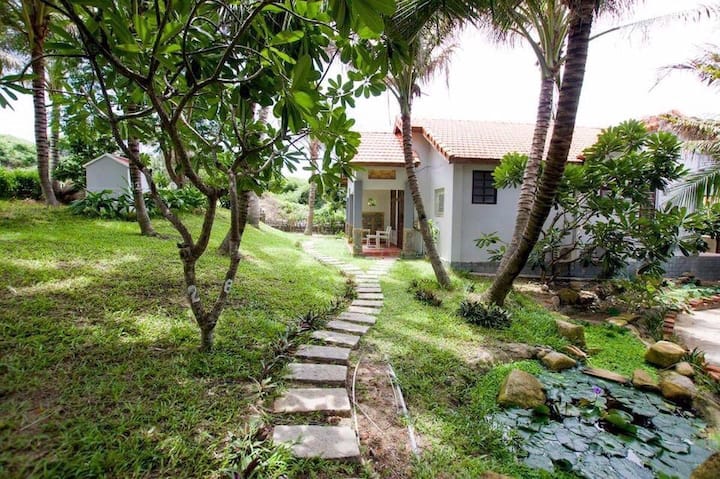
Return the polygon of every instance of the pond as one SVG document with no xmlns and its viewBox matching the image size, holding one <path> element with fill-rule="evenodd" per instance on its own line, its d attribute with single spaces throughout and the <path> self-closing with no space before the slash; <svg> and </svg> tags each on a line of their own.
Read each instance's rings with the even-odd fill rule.
<svg viewBox="0 0 720 479">
<path fill-rule="evenodd" d="M 571 471 L 581 477 L 612 479 L 688 478 L 694 468 L 713 453 L 713 445 L 702 436 L 707 425 L 689 411 L 666 401 L 659 395 L 586 375 L 577 370 L 571 370 L 561 373 L 544 372 L 537 378 L 546 386 L 547 404 L 535 410 L 507 409 L 488 418 L 511 435 L 517 435 L 517 453 L 528 466 L 553 471 L 558 470 Z"/>
</svg>

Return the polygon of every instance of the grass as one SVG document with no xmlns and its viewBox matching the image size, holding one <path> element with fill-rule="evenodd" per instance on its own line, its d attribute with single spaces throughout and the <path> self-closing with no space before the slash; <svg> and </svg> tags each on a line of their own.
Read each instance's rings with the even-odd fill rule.
<svg viewBox="0 0 720 479">
<path fill-rule="evenodd" d="M 352 245 L 348 244 L 347 240 L 343 237 L 331 236 L 313 236 L 312 240 L 315 244 L 315 249 L 321 254 L 335 257 L 343 261 L 357 266 L 366 271 L 374 264 L 377 263 L 375 259 L 353 256 L 351 250 Z M 308 241 L 310 237 L 299 234 L 293 234 L 300 241 Z"/>
<path fill-rule="evenodd" d="M 525 361 L 491 367 L 477 361 L 480 351 L 488 345 L 503 341 L 528 342 L 532 344 L 547 344 L 558 347 L 566 343 L 555 334 L 552 315 L 521 296 L 513 295 L 509 304 L 514 320 L 513 325 L 502 332 L 468 324 L 456 314 L 459 303 L 465 295 L 464 287 L 473 282 L 453 275 L 453 291 L 436 291 L 443 300 L 441 307 L 429 306 L 415 299 L 407 287 L 412 279 L 431 280 L 433 271 L 424 261 L 398 262 L 382 283 L 386 301 L 377 323 L 364 341 L 365 353 L 390 362 L 397 373 L 415 426 L 426 446 L 425 452 L 415 465 L 412 478 L 475 478 L 485 471 L 492 470 L 524 478 L 549 478 L 549 473 L 530 469 L 518 463 L 507 445 L 507 440 L 483 418 L 496 409 L 495 400 L 501 383 L 512 368 L 519 368 L 538 373 L 541 368 L 536 361 Z M 476 282 L 476 292 L 486 288 L 486 282 Z"/>
<path fill-rule="evenodd" d="M 51 209 L 21 202 L 0 202 L 0 477 L 220 477 L 238 453 L 237 437 L 243 436 L 250 416 L 256 413 L 259 397 L 256 382 L 271 348 L 292 321 L 309 310 L 323 311 L 344 291 L 344 280 L 335 270 L 322 266 L 298 249 L 292 236 L 267 228 L 247 228 L 241 250 L 244 254 L 226 311 L 218 324 L 215 350 L 209 354 L 198 353 L 199 331 L 186 304 L 174 229 L 157 219 L 154 227 L 172 240 L 140 237 L 135 223 L 93 220 L 74 217 L 63 208 Z M 203 297 L 218 290 L 227 260 L 215 253 L 229 216 L 221 212 L 211 246 L 199 265 L 198 286 Z M 286 470 L 308 472 L 333 469 L 323 462 L 289 461 Z M 197 232 L 202 218 L 187 216 L 186 220 Z"/>
<path fill-rule="evenodd" d="M 517 368 L 536 374 L 544 369 L 538 361 L 528 360 L 490 366 L 478 361 L 482 349 L 500 342 L 518 342 L 560 349 L 568 343 L 557 335 L 553 314 L 528 297 L 514 293 L 508 298 L 507 307 L 513 318 L 512 326 L 503 330 L 488 329 L 468 324 L 456 314 L 460 302 L 471 285 L 475 292 L 482 292 L 489 284 L 484 280 L 473 280 L 453 275 L 453 291 L 442 291 L 435 286 L 434 292 L 443 300 L 441 307 L 430 306 L 417 300 L 408 288 L 411 280 L 420 280 L 425 287 L 433 283 L 432 269 L 425 261 L 399 262 L 382 282 L 386 301 L 379 320 L 364 341 L 366 354 L 389 361 L 397 373 L 415 426 L 425 444 L 425 452 L 415 463 L 412 478 L 475 478 L 490 470 L 520 478 L 564 478 L 575 477 L 561 472 L 550 474 L 544 471 L 530 469 L 518 462 L 509 445 L 513 444 L 512 438 L 504 437 L 484 419 L 497 410 L 496 399 L 501 384 L 510 371 Z M 644 367 L 642 343 L 630 335 L 619 331 L 591 326 L 587 328 L 588 344 L 602 349 L 591 361 L 591 365 L 626 373 L 636 367 Z"/>
</svg>

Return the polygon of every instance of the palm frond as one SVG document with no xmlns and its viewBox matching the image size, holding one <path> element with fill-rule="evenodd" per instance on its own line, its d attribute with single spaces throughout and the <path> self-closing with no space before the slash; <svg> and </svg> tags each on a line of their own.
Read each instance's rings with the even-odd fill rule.
<svg viewBox="0 0 720 479">
<path fill-rule="evenodd" d="M 720 199 L 720 163 L 719 163 L 692 173 L 686 177 L 684 182 L 673 187 L 669 191 L 669 201 L 674 204 L 685 206 L 693 207 L 697 209 L 705 205 L 707 201 L 716 201 Z"/>
<path fill-rule="evenodd" d="M 720 53 L 717 46 L 707 47 L 703 54 L 684 63 L 676 64 L 667 66 L 661 69 L 661 76 L 663 77 L 676 70 L 684 71 L 688 71 L 695 74 L 700 80 L 710 86 L 716 86 L 720 85 Z"/>
</svg>

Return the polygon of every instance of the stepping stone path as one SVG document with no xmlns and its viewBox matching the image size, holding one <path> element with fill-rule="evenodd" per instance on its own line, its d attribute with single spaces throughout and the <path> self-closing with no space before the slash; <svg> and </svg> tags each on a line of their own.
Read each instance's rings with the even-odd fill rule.
<svg viewBox="0 0 720 479">
<path fill-rule="evenodd" d="M 316 414 L 347 417 L 352 413 L 347 389 L 349 357 L 350 351 L 357 346 L 361 337 L 376 321 L 376 317 L 383 305 L 384 297 L 378 280 L 394 265 L 394 260 L 382 259 L 367 272 L 359 268 L 332 257 L 322 255 L 315 250 L 312 241 L 304 242 L 305 250 L 320 262 L 337 267 L 356 281 L 358 297 L 351 304 L 349 308 L 327 323 L 326 330 L 313 331 L 312 338 L 325 345 L 302 344 L 294 354 L 296 361 L 288 365 L 287 380 L 300 386 L 290 388 L 273 403 L 273 411 L 277 414 Z M 321 458 L 356 462 L 360 460 L 358 436 L 352 426 L 342 425 L 279 425 L 274 427 L 273 442 L 287 444 L 295 456 L 305 458 Z"/>
</svg>

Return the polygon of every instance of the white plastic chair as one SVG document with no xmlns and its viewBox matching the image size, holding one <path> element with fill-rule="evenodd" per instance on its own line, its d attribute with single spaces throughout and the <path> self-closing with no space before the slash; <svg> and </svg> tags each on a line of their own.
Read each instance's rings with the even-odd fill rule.
<svg viewBox="0 0 720 479">
<path fill-rule="evenodd" d="M 387 247 L 389 247 L 389 245 L 390 235 L 392 230 L 391 226 L 387 226 L 386 230 L 384 232 L 382 231 L 377 231 L 375 235 L 376 239 L 376 247 L 380 247 L 383 240 L 385 241 Z"/>
</svg>

